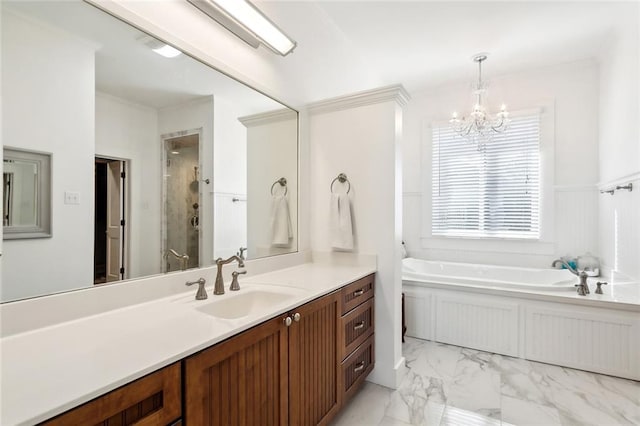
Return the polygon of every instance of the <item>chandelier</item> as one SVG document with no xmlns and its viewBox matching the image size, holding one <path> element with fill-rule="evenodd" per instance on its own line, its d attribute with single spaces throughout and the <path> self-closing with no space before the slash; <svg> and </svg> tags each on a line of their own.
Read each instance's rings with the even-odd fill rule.
<svg viewBox="0 0 640 426">
<path fill-rule="evenodd" d="M 459 118 L 457 113 L 454 112 L 449 122 L 456 133 L 462 137 L 478 144 L 478 148 L 481 149 L 482 142 L 491 140 L 492 136 L 503 132 L 507 129 L 509 122 L 508 113 L 504 104 L 502 106 L 500 112 L 493 117 L 486 111 L 482 104 L 482 98 L 486 91 L 486 87 L 482 81 L 482 62 L 487 59 L 487 54 L 478 54 L 473 57 L 473 61 L 478 63 L 478 79 L 477 84 L 474 88 L 473 93 L 476 97 L 476 102 L 468 118 L 465 117 Z"/>
</svg>

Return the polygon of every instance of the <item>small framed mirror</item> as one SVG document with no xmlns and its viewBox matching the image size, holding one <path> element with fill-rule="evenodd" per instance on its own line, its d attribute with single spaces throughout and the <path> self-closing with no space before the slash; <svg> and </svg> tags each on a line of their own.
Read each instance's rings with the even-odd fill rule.
<svg viewBox="0 0 640 426">
<path fill-rule="evenodd" d="M 45 238 L 51 237 L 51 155 L 44 153 L 5 147 L 3 151 L 3 207 L 2 211 L 4 240 L 18 239 Z"/>
</svg>

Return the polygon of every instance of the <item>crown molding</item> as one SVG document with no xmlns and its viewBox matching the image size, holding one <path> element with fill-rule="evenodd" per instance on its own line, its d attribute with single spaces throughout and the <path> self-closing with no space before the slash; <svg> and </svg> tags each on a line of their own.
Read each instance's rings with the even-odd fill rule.
<svg viewBox="0 0 640 426">
<path fill-rule="evenodd" d="M 404 107 L 408 103 L 410 96 L 402 85 L 393 85 L 360 92 L 348 95 L 328 99 L 308 104 L 307 108 L 310 114 L 318 114 L 342 110 L 385 102 L 391 101 L 395 101 L 399 106 Z"/>
<path fill-rule="evenodd" d="M 282 121 L 289 120 L 297 118 L 297 112 L 293 110 L 286 108 L 281 109 L 237 118 L 245 127 L 249 127 L 266 124 Z"/>
</svg>

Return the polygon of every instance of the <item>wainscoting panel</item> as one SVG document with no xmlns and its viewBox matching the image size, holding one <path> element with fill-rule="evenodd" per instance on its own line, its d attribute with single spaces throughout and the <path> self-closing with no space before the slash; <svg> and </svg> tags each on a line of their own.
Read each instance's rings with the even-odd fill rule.
<svg viewBox="0 0 640 426">
<path fill-rule="evenodd" d="M 556 364 L 581 369 L 628 377 L 638 370 L 639 358 L 636 346 L 637 340 L 631 337 L 639 333 L 638 324 L 639 320 L 624 316 L 610 316 L 576 310 L 557 310 L 534 306 L 526 308 L 525 320 L 526 324 L 525 357 L 528 359 Z"/>
<path fill-rule="evenodd" d="M 453 295 L 437 294 L 436 299 L 436 309 L 438 314 L 436 324 L 436 341 L 514 356 L 518 356 L 518 303 L 497 302 L 492 298 L 480 296 L 464 297 Z"/>
<path fill-rule="evenodd" d="M 432 295 L 415 289 L 404 287 L 405 301 L 405 318 L 407 329 L 406 335 L 412 337 L 428 340 L 433 340 L 433 321 L 434 313 L 432 307 Z"/>
</svg>

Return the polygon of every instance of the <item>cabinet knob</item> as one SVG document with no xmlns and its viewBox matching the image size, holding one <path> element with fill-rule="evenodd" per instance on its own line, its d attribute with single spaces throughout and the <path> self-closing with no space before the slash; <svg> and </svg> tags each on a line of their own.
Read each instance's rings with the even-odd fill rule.
<svg viewBox="0 0 640 426">
<path fill-rule="evenodd" d="M 299 322 L 301 318 L 301 315 L 300 314 L 296 312 L 293 316 L 293 320 L 297 322 Z"/>
<path fill-rule="evenodd" d="M 354 330 L 358 330 L 364 328 L 365 324 L 365 322 L 363 321 L 360 322 L 355 324 L 353 328 Z"/>
<path fill-rule="evenodd" d="M 289 316 L 287 316 L 283 321 L 286 326 L 289 327 L 292 323 L 292 318 Z"/>
<path fill-rule="evenodd" d="M 354 290 L 353 295 L 354 297 L 358 297 L 362 295 L 363 295 L 364 291 L 364 289 L 359 289 L 355 291 Z"/>
<path fill-rule="evenodd" d="M 366 362 L 362 361 L 357 364 L 356 365 L 354 369 L 353 368 L 354 373 L 357 372 L 362 371 L 364 369 L 365 363 Z"/>
</svg>

